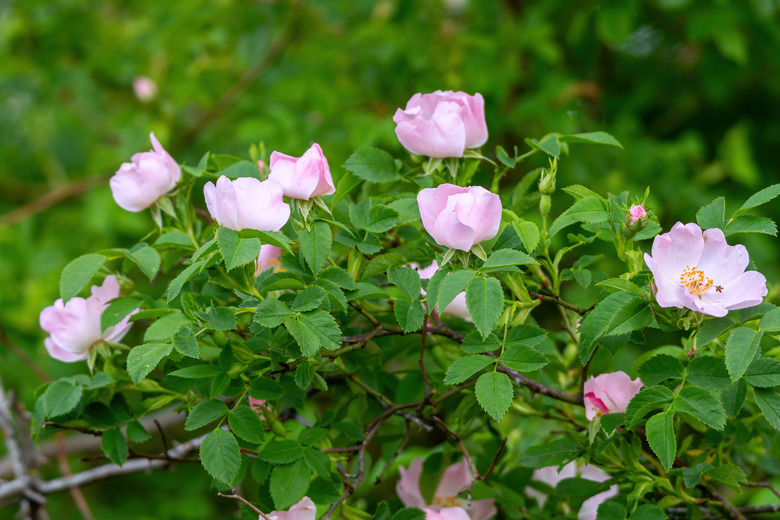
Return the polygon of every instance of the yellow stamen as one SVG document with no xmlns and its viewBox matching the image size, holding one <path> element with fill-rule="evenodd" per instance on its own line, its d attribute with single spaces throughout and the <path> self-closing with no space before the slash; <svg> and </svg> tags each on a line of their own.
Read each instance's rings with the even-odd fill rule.
<svg viewBox="0 0 780 520">
<path fill-rule="evenodd" d="M 684 286 L 693 294 L 700 295 L 704 293 L 713 286 L 713 280 L 705 276 L 703 271 L 699 270 L 695 267 L 686 266 L 686 268 L 680 276 L 680 283 Z"/>
<path fill-rule="evenodd" d="M 438 497 L 434 497 L 433 505 L 441 507 L 458 507 L 458 503 L 456 498 L 451 496 L 447 497 L 442 497 L 436 496 Z"/>
</svg>

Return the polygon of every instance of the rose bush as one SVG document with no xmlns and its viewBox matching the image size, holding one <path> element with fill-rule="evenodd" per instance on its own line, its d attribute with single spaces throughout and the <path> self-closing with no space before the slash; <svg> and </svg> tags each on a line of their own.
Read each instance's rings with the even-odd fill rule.
<svg viewBox="0 0 780 520">
<path fill-rule="evenodd" d="M 316 144 L 299 159 L 277 154 L 247 160 L 209 153 L 195 166 L 185 166 L 152 231 L 133 247 L 103 250 L 74 259 L 61 273 L 61 299 L 40 314 L 50 354 L 63 361 L 89 360 L 85 371 L 41 386 L 31 426 L 36 439 L 64 429 L 101 437 L 103 455 L 123 468 L 130 458 L 150 458 L 158 468 L 197 459 L 222 496 L 237 499 L 246 517 L 286 519 L 485 520 L 492 518 L 658 519 L 773 511 L 765 505 L 743 506 L 751 485 L 776 475 L 780 421 L 779 310 L 761 272 L 748 270 L 747 247 L 728 245 L 725 237 L 740 233 L 776 234 L 772 220 L 747 213 L 780 196 L 780 184 L 758 191 L 726 219 L 725 202 L 720 198 L 697 213 L 697 224 L 677 224 L 667 234 L 644 203 L 631 205 L 628 193 L 601 195 L 580 184 L 558 188 L 558 172 L 577 143 L 621 147 L 606 133 L 554 134 L 527 140 L 529 151 L 499 149 L 490 157 L 463 152 L 486 141 L 481 95 L 439 93 L 415 98 L 396 116 L 399 138 L 410 151 L 450 160 L 406 164 L 374 146 L 356 150 L 332 180 L 324 155 Z M 139 420 L 159 408 L 187 414 L 174 449 L 163 434 L 148 432 Z M 139 158 L 137 171 L 169 174 L 175 170 L 155 144 L 154 156 Z M 161 455 L 137 448 L 153 435 L 162 443 Z M 525 172 L 517 186 L 501 185 L 509 168 Z M 171 189 L 169 177 L 147 198 L 148 206 Z M 1 485 L 0 499 L 20 489 Z M 78 296 L 94 282 L 91 297 Z"/>
</svg>

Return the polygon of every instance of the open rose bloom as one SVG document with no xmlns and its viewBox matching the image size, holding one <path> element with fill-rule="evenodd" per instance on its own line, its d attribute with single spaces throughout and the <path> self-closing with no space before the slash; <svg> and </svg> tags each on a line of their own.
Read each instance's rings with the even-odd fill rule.
<svg viewBox="0 0 780 520">
<path fill-rule="evenodd" d="M 241 177 L 232 181 L 225 176 L 220 176 L 215 185 L 209 181 L 204 187 L 204 195 L 208 210 L 214 220 L 222 226 L 238 231 L 242 229 L 253 229 L 261 231 L 279 231 L 288 220 L 291 212 L 289 205 L 283 202 L 283 191 L 281 185 L 270 179 L 262 181 L 252 177 Z"/>
<path fill-rule="evenodd" d="M 532 480 L 544 483 L 554 488 L 564 479 L 577 477 L 598 482 L 605 482 L 611 477 L 598 467 L 589 464 L 577 469 L 577 462 L 573 461 L 565 465 L 559 472 L 557 466 L 545 467 L 534 471 Z M 600 504 L 618 494 L 620 488 L 616 485 L 612 485 L 609 489 L 593 496 L 584 501 L 577 515 L 578 520 L 596 520 L 597 511 Z M 547 500 L 547 495 L 531 487 L 526 487 L 526 494 L 538 500 L 539 504 L 543 507 Z"/>
<path fill-rule="evenodd" d="M 465 150 L 482 146 L 487 141 L 488 133 L 484 111 L 484 100 L 480 94 L 470 95 L 463 92 L 437 91 L 429 94 L 416 94 L 408 101 L 405 109 L 398 109 L 393 118 L 397 126 L 395 132 L 402 145 L 411 153 L 439 158 L 454 157 L 462 157 Z"/>
<path fill-rule="evenodd" d="M 473 246 L 494 237 L 498 232 L 501 223 L 502 205 L 499 196 L 479 186 L 465 187 L 444 183 L 435 188 L 427 188 L 420 191 L 417 198 L 422 221 L 424 228 L 439 245 L 464 251 L 470 251 Z"/>
<path fill-rule="evenodd" d="M 426 511 L 426 520 L 486 520 L 497 514 L 493 499 L 473 500 L 469 506 L 466 499 L 458 498 L 458 494 L 468 486 L 473 480 L 466 462 L 462 461 L 446 468 L 435 491 L 432 504 L 427 504 L 421 493 L 419 484 L 424 458 L 415 458 L 407 469 L 399 466 L 400 479 L 396 486 L 396 491 L 401 502 L 407 507 L 417 507 Z"/>
<path fill-rule="evenodd" d="M 273 151 L 270 157 L 270 171 L 269 178 L 279 183 L 282 187 L 285 196 L 296 199 L 307 200 L 316 197 L 335 193 L 335 188 L 327 161 L 319 145 L 315 143 L 299 158 Z"/>
<path fill-rule="evenodd" d="M 313 501 L 308 497 L 303 497 L 299 502 L 292 506 L 286 511 L 274 511 L 265 515 L 266 520 L 315 520 L 316 516 L 316 507 Z M 263 520 L 263 517 L 258 517 L 262 520 Z"/>
<path fill-rule="evenodd" d="M 587 419 L 592 420 L 598 415 L 613 413 L 624 413 L 630 401 L 641 389 L 643 384 L 639 378 L 632 380 L 625 372 L 620 371 L 611 373 L 605 373 L 587 380 L 584 385 L 584 401 Z"/>
<path fill-rule="evenodd" d="M 657 289 L 656 300 L 661 307 L 685 308 L 721 318 L 731 310 L 746 308 L 760 304 L 767 293 L 766 278 L 757 271 L 745 271 L 749 261 L 747 250 L 741 245 L 729 246 L 722 231 L 716 228 L 704 231 L 695 223 L 684 224 L 677 222 L 670 232 L 655 236 L 652 248 L 652 255 L 645 254 L 644 259 L 653 274 Z"/>
<path fill-rule="evenodd" d="M 118 205 L 127 211 L 136 212 L 142 211 L 152 205 L 161 197 L 174 188 L 181 178 L 181 171 L 179 166 L 175 161 L 163 148 L 152 132 L 150 138 L 154 150 L 133 155 L 130 163 L 123 163 L 120 168 L 110 180 L 110 187 L 114 198 Z"/>
<path fill-rule="evenodd" d="M 92 286 L 91 295 L 87 298 L 73 297 L 66 304 L 59 298 L 53 305 L 43 309 L 40 315 L 40 326 L 51 335 L 44 340 L 46 349 L 52 357 L 64 362 L 74 362 L 88 359 L 91 348 L 99 341 L 119 342 L 131 328 L 128 315 L 120 323 L 101 332 L 101 317 L 111 300 L 119 297 L 119 285 L 114 275 L 106 276 L 102 286 Z"/>
</svg>

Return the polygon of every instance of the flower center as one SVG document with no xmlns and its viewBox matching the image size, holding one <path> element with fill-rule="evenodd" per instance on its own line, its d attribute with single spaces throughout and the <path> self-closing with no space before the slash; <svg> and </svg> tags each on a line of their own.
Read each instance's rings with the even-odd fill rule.
<svg viewBox="0 0 780 520">
<path fill-rule="evenodd" d="M 686 268 L 680 276 L 680 281 L 692 294 L 701 295 L 713 286 L 713 280 L 705 276 L 704 272 L 693 267 L 686 266 Z"/>
<path fill-rule="evenodd" d="M 436 496 L 433 501 L 435 506 L 444 507 L 458 507 L 458 502 L 456 498 L 452 496 L 444 497 Z"/>
</svg>

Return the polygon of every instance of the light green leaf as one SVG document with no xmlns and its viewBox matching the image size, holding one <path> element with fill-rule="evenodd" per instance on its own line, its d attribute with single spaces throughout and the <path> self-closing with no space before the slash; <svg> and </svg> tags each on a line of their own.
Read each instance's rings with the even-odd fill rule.
<svg viewBox="0 0 780 520">
<path fill-rule="evenodd" d="M 663 509 L 653 504 L 646 504 L 639 506 L 629 518 L 629 520 L 667 520 L 667 517 Z"/>
<path fill-rule="evenodd" d="M 257 260 L 261 246 L 260 240 L 256 238 L 241 238 L 238 232 L 225 227 L 220 227 L 217 232 L 217 241 L 220 253 L 225 261 L 226 269 L 229 271 L 235 268 Z"/>
<path fill-rule="evenodd" d="M 315 286 L 311 286 L 298 293 L 292 305 L 293 310 L 301 312 L 311 310 L 318 308 L 327 296 L 325 292 L 321 287 Z M 262 303 L 269 300 L 264 300 Z"/>
<path fill-rule="evenodd" d="M 478 332 L 473 332 L 465 336 L 465 337 L 461 343 L 462 350 L 468 354 L 476 354 L 486 352 L 493 351 L 501 347 L 501 343 L 497 336 L 491 333 L 488 337 L 483 339 Z"/>
<path fill-rule="evenodd" d="M 251 443 L 256 444 L 262 443 L 264 438 L 263 431 L 263 426 L 257 414 L 253 410 L 246 406 L 241 405 L 233 408 L 228 416 L 228 422 L 231 429 L 237 436 Z"/>
<path fill-rule="evenodd" d="M 191 326 L 184 326 L 176 333 L 175 333 L 172 339 L 173 347 L 181 354 L 192 358 L 199 359 L 199 350 L 198 343 Z"/>
<path fill-rule="evenodd" d="M 577 222 L 594 224 L 608 222 L 610 216 L 604 201 L 600 198 L 596 197 L 586 197 L 578 201 L 564 212 L 554 221 L 549 230 L 548 237 L 552 237 L 566 227 Z"/>
<path fill-rule="evenodd" d="M 703 207 L 697 212 L 696 217 L 697 222 L 702 229 L 718 228 L 723 230 L 725 227 L 725 199 L 722 197 L 718 197 L 711 203 Z"/>
<path fill-rule="evenodd" d="M 496 421 L 500 421 L 511 405 L 514 398 L 512 383 L 507 375 L 501 372 L 488 372 L 480 376 L 475 386 L 475 394 L 478 401 L 484 410 Z"/>
<path fill-rule="evenodd" d="M 509 368 L 521 372 L 532 372 L 541 369 L 549 363 L 549 358 L 531 346 L 519 343 L 515 343 L 510 346 L 506 347 L 504 351 L 499 358 L 499 361 Z"/>
<path fill-rule="evenodd" d="M 713 356 L 701 355 L 692 360 L 687 367 L 687 376 L 686 381 L 694 385 L 711 390 L 719 390 L 731 384 L 728 372 L 722 359 L 717 358 Z"/>
<path fill-rule="evenodd" d="M 729 337 L 725 347 L 726 353 L 725 357 L 726 365 L 732 381 L 735 381 L 742 377 L 758 351 L 762 332 L 758 332 L 746 327 L 741 327 L 734 330 Z"/>
<path fill-rule="evenodd" d="M 161 260 L 159 253 L 154 248 L 141 241 L 128 251 L 126 251 L 126 255 L 132 262 L 136 264 L 139 268 L 150 280 L 155 277 L 160 266 Z"/>
<path fill-rule="evenodd" d="M 58 380 L 49 385 L 41 398 L 43 402 L 45 412 L 47 417 L 52 418 L 67 414 L 75 408 L 80 402 L 83 392 L 83 387 L 80 385 L 74 385 L 70 381 Z"/>
<path fill-rule="evenodd" d="M 146 331 L 144 335 L 144 341 L 150 343 L 154 342 L 167 341 L 184 326 L 189 325 L 190 321 L 183 313 L 178 311 L 164 315 L 152 323 Z"/>
<path fill-rule="evenodd" d="M 328 455 L 310 446 L 304 447 L 303 454 L 304 460 L 311 470 L 315 472 L 318 476 L 326 479 L 329 478 L 331 465 Z"/>
<path fill-rule="evenodd" d="M 513 270 L 513 266 L 519 265 L 536 264 L 535 260 L 526 254 L 516 250 L 510 249 L 501 249 L 491 254 L 491 255 L 479 270 L 482 273 L 495 272 Z"/>
<path fill-rule="evenodd" d="M 88 254 L 78 257 L 72 261 L 63 269 L 60 280 L 60 294 L 64 302 L 66 302 L 78 294 L 98 271 L 106 261 L 107 257 L 103 255 L 95 254 Z"/>
<path fill-rule="evenodd" d="M 266 298 L 259 303 L 253 318 L 254 322 L 263 327 L 274 328 L 280 326 L 286 319 L 296 316 L 283 302 L 275 298 Z"/>
<path fill-rule="evenodd" d="M 680 412 L 684 412 L 700 420 L 709 426 L 717 430 L 722 430 L 725 425 L 725 412 L 719 398 L 711 391 L 701 388 L 693 386 L 684 386 L 677 397 L 674 402 L 674 409 Z"/>
<path fill-rule="evenodd" d="M 500 283 L 496 278 L 477 276 L 470 281 L 466 290 L 466 303 L 469 314 L 481 335 L 485 338 L 490 334 L 503 311 L 503 291 Z"/>
<path fill-rule="evenodd" d="M 780 361 L 768 358 L 755 358 L 744 373 L 744 377 L 745 381 L 754 387 L 768 388 L 780 386 Z"/>
<path fill-rule="evenodd" d="M 740 484 L 745 484 L 747 481 L 747 477 L 742 469 L 733 464 L 726 464 L 707 469 L 703 473 L 704 476 L 721 483 L 729 487 L 737 492 L 741 492 L 741 488 Z"/>
<path fill-rule="evenodd" d="M 780 184 L 774 184 L 763 189 L 749 197 L 745 203 L 736 211 L 733 213 L 732 218 L 735 218 L 741 215 L 750 209 L 764 204 L 776 198 L 780 193 Z"/>
<path fill-rule="evenodd" d="M 676 444 L 673 423 L 674 412 L 670 411 L 669 412 L 656 414 L 648 420 L 646 427 L 647 439 L 650 446 L 653 451 L 659 459 L 666 471 L 669 471 L 672 466 L 676 452 Z"/>
<path fill-rule="evenodd" d="M 138 383 L 148 374 L 152 371 L 163 358 L 170 354 L 173 348 L 171 344 L 161 343 L 147 343 L 133 348 L 128 355 L 127 360 L 127 369 L 130 376 L 134 383 Z"/>
<path fill-rule="evenodd" d="M 186 268 L 170 282 L 167 292 L 167 301 L 170 302 L 177 297 L 186 282 L 191 278 L 200 272 L 201 269 L 205 266 L 206 262 L 204 259 L 193 263 Z"/>
<path fill-rule="evenodd" d="M 236 478 L 241 462 L 241 456 L 239 446 L 233 434 L 223 429 L 216 429 L 205 438 L 200 448 L 200 458 L 203 466 L 209 474 L 216 480 L 230 486 Z"/>
<path fill-rule="evenodd" d="M 119 298 L 114 300 L 113 300 L 103 312 L 101 316 L 101 331 L 104 331 L 109 328 L 118 324 L 140 306 L 142 302 L 135 298 Z"/>
<path fill-rule="evenodd" d="M 638 424 L 644 416 L 654 409 L 660 407 L 673 399 L 674 395 L 669 389 L 663 386 L 653 386 L 644 388 L 632 398 L 627 407 L 625 414 L 625 422 L 628 427 L 632 428 Z"/>
<path fill-rule="evenodd" d="M 617 147 L 622 149 L 623 147 L 620 142 L 615 139 L 612 135 L 602 131 L 598 131 L 594 132 L 590 132 L 567 135 L 562 135 L 558 136 L 558 141 L 561 142 L 576 143 L 599 144 Z"/>
<path fill-rule="evenodd" d="M 728 416 L 732 418 L 736 417 L 741 410 L 747 393 L 747 384 L 744 379 L 740 379 L 740 380 L 723 389 L 721 392 L 721 401 Z"/>
<path fill-rule="evenodd" d="M 398 172 L 396 167 L 394 158 L 387 152 L 378 148 L 372 147 L 363 147 L 358 149 L 348 158 L 343 167 L 347 170 L 360 178 L 373 183 L 379 183 L 390 182 L 399 180 L 401 176 Z"/>
<path fill-rule="evenodd" d="M 420 329 L 423 323 L 425 312 L 422 304 L 419 299 L 410 300 L 402 299 L 394 301 L 394 313 L 399 324 L 405 333 L 413 332 Z"/>
<path fill-rule="evenodd" d="M 418 299 L 421 293 L 421 282 L 420 277 L 416 270 L 409 267 L 392 267 L 387 271 L 388 281 L 397 286 L 410 300 Z"/>
<path fill-rule="evenodd" d="M 768 311 L 761 319 L 759 323 L 759 330 L 770 332 L 776 332 L 780 331 L 780 308 L 775 307 Z"/>
<path fill-rule="evenodd" d="M 650 358 L 640 366 L 638 372 L 642 383 L 646 386 L 653 386 L 667 379 L 672 378 L 674 379 L 682 377 L 684 369 L 682 363 L 676 358 L 672 356 L 664 354 L 660 354 Z"/>
<path fill-rule="evenodd" d="M 759 233 L 777 236 L 777 227 L 773 220 L 765 217 L 745 215 L 735 218 L 726 224 L 724 235 L 729 236 L 738 233 Z"/>
<path fill-rule="evenodd" d="M 491 357 L 483 355 L 469 355 L 455 360 L 450 366 L 445 376 L 444 383 L 447 385 L 454 385 L 467 380 L 482 369 L 495 362 Z"/>
<path fill-rule="evenodd" d="M 579 345 L 579 356 L 582 363 L 586 362 L 591 356 L 599 339 L 604 336 L 618 335 L 641 329 L 650 324 L 652 320 L 652 312 L 648 304 L 638 295 L 632 292 L 617 292 L 608 296 L 603 300 L 583 318 L 580 328 L 581 339 Z"/>
<path fill-rule="evenodd" d="M 533 222 L 529 221 L 519 221 L 517 222 L 513 222 L 512 225 L 527 252 L 530 254 L 536 249 L 540 239 L 540 232 L 537 225 Z"/>
<path fill-rule="evenodd" d="M 579 453 L 579 445 L 569 436 L 549 442 L 528 448 L 523 455 L 519 458 L 518 463 L 523 466 L 536 469 L 551 466 L 558 466 L 575 459 Z"/>
<path fill-rule="evenodd" d="M 298 235 L 301 254 L 311 270 L 316 275 L 327 262 L 332 246 L 332 232 L 330 227 L 325 221 L 319 220 L 314 223 L 309 231 L 303 230 L 299 231 Z"/>
<path fill-rule="evenodd" d="M 765 418 L 774 429 L 780 431 L 780 394 L 773 389 L 763 388 L 756 388 L 754 391 L 754 395 L 756 402 L 763 413 Z"/>
<path fill-rule="evenodd" d="M 474 277 L 476 273 L 470 269 L 462 269 L 448 274 L 442 281 L 439 287 L 438 296 L 438 301 L 437 306 L 439 310 L 443 310 L 452 302 L 457 295 L 463 291 L 466 286 Z"/>
<path fill-rule="evenodd" d="M 223 402 L 215 399 L 211 399 L 200 402 L 192 409 L 187 417 L 185 424 L 185 429 L 189 431 L 200 428 L 227 415 L 228 411 L 227 405 Z"/>
</svg>

